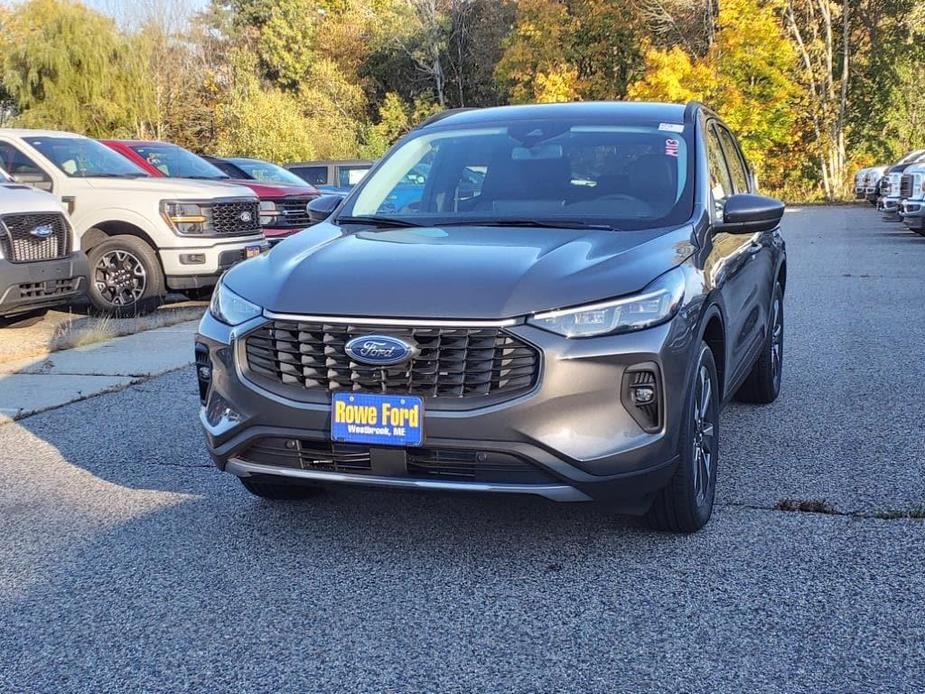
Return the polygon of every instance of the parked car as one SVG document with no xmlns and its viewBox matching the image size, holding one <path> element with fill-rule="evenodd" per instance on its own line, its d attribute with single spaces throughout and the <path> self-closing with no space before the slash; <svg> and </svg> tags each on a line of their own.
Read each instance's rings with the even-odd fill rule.
<svg viewBox="0 0 925 694">
<path fill-rule="evenodd" d="M 884 221 L 902 221 L 900 216 L 901 190 L 901 179 L 904 171 L 913 164 L 925 161 L 925 150 L 916 150 L 903 157 L 898 163 L 890 167 L 884 175 L 880 182 L 879 197 L 877 205 L 877 209 L 882 212 Z"/>
<path fill-rule="evenodd" d="M 865 199 L 875 207 L 879 196 L 878 192 L 880 183 L 888 167 L 884 165 L 881 165 L 867 169 L 864 179 L 864 185 Z"/>
<path fill-rule="evenodd" d="M 864 199 L 866 192 L 866 182 L 867 174 L 870 170 L 870 167 L 860 169 L 856 174 L 854 181 L 854 187 L 855 199 Z"/>
<path fill-rule="evenodd" d="M 153 176 L 160 177 L 195 179 L 246 186 L 260 199 L 260 223 L 267 239 L 272 244 L 309 226 L 310 222 L 307 209 L 307 204 L 319 196 L 318 190 L 300 181 L 284 183 L 259 181 L 249 177 L 239 178 L 232 177 L 205 159 L 175 144 L 155 141 L 121 140 L 103 140 L 104 144 L 126 157 Z"/>
<path fill-rule="evenodd" d="M 222 272 L 244 258 L 259 254 L 268 246 L 259 225 L 259 202 L 248 188 L 197 181 L 171 181 L 152 178 L 145 171 L 97 141 L 70 132 L 0 129 L 0 166 L 18 182 L 28 184 L 53 193 L 64 205 L 90 264 L 91 277 L 87 297 L 98 311 L 120 316 L 133 315 L 154 309 L 169 289 L 184 290 L 213 286 Z"/>
<path fill-rule="evenodd" d="M 288 164 L 286 168 L 321 191 L 327 193 L 336 193 L 345 194 L 350 192 L 363 178 L 375 162 L 364 160 L 341 160 L 339 161 L 313 161 Z"/>
<path fill-rule="evenodd" d="M 81 296 L 86 290 L 89 278 L 86 256 L 80 249 L 76 235 L 60 202 L 51 194 L 13 181 L 0 170 L 0 326 L 9 319 L 44 314 L 49 308 L 67 303 Z"/>
<path fill-rule="evenodd" d="M 196 337 L 196 360 L 208 446 L 219 468 L 238 476 L 251 493 L 271 499 L 303 498 L 330 484 L 538 495 L 561 501 L 596 499 L 624 512 L 645 513 L 655 528 L 694 532 L 710 518 L 717 475 L 720 406 L 730 398 L 771 403 L 779 393 L 782 375 L 786 255 L 779 227 L 784 204 L 756 194 L 754 177 L 732 133 L 715 114 L 700 104 L 579 103 L 470 110 L 430 121 L 406 136 L 313 234 L 289 238 L 263 257 L 245 262 L 224 275 Z M 395 212 L 387 198 L 408 173 L 428 163 L 417 203 Z M 331 200 L 322 196 L 311 207 L 327 209 Z M 482 173 L 474 191 L 468 171 Z"/>
<path fill-rule="evenodd" d="M 900 187 L 901 192 L 900 215 L 905 225 L 910 229 L 925 236 L 925 163 L 919 163 L 910 166 L 904 171 L 901 178 Z"/>
</svg>

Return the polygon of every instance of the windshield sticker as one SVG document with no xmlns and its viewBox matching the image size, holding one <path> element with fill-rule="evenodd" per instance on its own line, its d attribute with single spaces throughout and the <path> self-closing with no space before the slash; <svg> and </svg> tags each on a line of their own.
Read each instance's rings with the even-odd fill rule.
<svg viewBox="0 0 925 694">
<path fill-rule="evenodd" d="M 679 144 L 678 140 L 672 139 L 670 138 L 665 140 L 665 156 L 679 157 Z"/>
<path fill-rule="evenodd" d="M 666 131 L 679 133 L 683 132 L 684 126 L 683 124 L 671 123 L 660 123 L 658 129 L 662 131 Z"/>
</svg>

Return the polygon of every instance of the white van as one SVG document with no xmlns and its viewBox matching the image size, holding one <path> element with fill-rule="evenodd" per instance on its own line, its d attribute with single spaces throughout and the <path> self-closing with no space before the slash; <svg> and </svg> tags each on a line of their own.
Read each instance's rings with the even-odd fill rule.
<svg viewBox="0 0 925 694">
<path fill-rule="evenodd" d="M 243 259 L 259 254 L 268 246 L 260 227 L 259 202 L 249 188 L 223 183 L 154 178 L 122 156 L 93 139 L 66 132 L 13 129 L 0 129 L 0 166 L 16 181 L 53 193 L 66 207 L 90 266 L 89 299 L 97 310 L 119 316 L 133 315 L 154 309 L 169 289 L 188 290 L 213 286 L 224 270 Z"/>
<path fill-rule="evenodd" d="M 53 306 L 66 303 L 84 293 L 88 283 L 88 270 L 86 256 L 79 250 L 76 234 L 67 219 L 62 205 L 50 194 L 14 182 L 0 171 L 0 326 L 9 318 L 21 318 L 27 315 L 40 315 Z"/>
</svg>

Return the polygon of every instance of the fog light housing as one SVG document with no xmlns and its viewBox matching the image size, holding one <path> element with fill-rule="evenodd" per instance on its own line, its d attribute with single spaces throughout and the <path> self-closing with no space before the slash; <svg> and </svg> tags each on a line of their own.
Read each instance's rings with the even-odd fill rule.
<svg viewBox="0 0 925 694">
<path fill-rule="evenodd" d="M 622 395 L 622 401 L 627 411 L 646 433 L 655 433 L 661 430 L 663 423 L 663 392 L 659 366 L 653 362 L 648 362 L 629 366 L 623 374 Z"/>
<path fill-rule="evenodd" d="M 206 258 L 205 254 L 198 254 L 180 254 L 179 258 L 180 264 L 187 265 L 206 264 Z"/>
<path fill-rule="evenodd" d="M 207 345 L 197 342 L 195 345 L 195 362 L 200 401 L 202 405 L 205 405 L 212 378 L 212 366 Z"/>
</svg>

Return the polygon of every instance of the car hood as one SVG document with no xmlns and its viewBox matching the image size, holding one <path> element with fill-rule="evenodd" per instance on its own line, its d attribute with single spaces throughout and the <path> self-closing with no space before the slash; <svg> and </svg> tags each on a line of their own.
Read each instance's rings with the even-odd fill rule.
<svg viewBox="0 0 925 694">
<path fill-rule="evenodd" d="M 240 264 L 227 273 L 224 282 L 233 291 L 275 313 L 391 318 L 490 319 L 518 317 L 537 311 L 573 306 L 634 292 L 687 258 L 694 250 L 691 227 L 627 232 L 551 229 L 482 227 L 442 227 L 346 231 L 325 221 L 282 242 L 266 255 Z"/>
<path fill-rule="evenodd" d="M 294 196 L 306 197 L 319 195 L 319 191 L 315 188 L 307 183 L 303 186 L 260 182 L 247 179 L 230 179 L 224 182 L 248 187 L 258 196 L 262 199 L 271 199 Z"/>
<path fill-rule="evenodd" d="M 131 193 L 158 193 L 172 196 L 180 200 L 190 200 L 218 198 L 248 197 L 252 198 L 256 197 L 251 189 L 244 186 L 233 185 L 219 181 L 196 181 L 185 178 L 161 178 L 151 176 L 144 178 L 98 178 L 72 179 L 76 181 L 82 180 L 92 187 L 102 190 Z"/>
<path fill-rule="evenodd" d="M 0 180 L 0 209 L 4 213 L 23 213 L 52 211 L 57 212 L 63 212 L 63 209 L 55 196 L 47 192 L 36 189 L 29 186 Z"/>
</svg>

